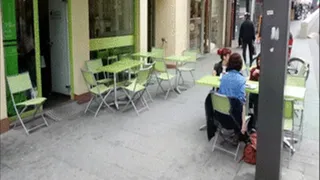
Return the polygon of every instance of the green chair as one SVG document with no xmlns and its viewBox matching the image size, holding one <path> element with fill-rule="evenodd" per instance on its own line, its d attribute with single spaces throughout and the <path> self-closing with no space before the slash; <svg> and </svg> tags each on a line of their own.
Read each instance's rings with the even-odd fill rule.
<svg viewBox="0 0 320 180">
<path fill-rule="evenodd" d="M 33 89 L 29 74 L 27 71 L 26 73 L 22 73 L 18 75 L 10 76 L 7 77 L 7 81 L 11 96 L 14 108 L 16 112 L 18 118 L 26 133 L 29 135 L 30 131 L 34 130 L 45 125 L 48 126 L 48 124 L 45 118 L 43 113 L 41 113 L 41 116 L 44 122 L 44 123 L 38 125 L 29 129 L 26 127 L 21 116 L 21 114 L 26 111 L 28 107 L 34 107 L 35 111 L 33 115 L 33 119 L 34 119 L 36 114 L 45 102 L 47 98 L 41 97 L 33 97 L 23 102 L 15 102 L 14 95 L 18 93 L 23 93 L 29 91 L 29 92 L 34 90 Z M 17 107 L 21 107 L 22 109 L 20 112 Z"/>
<path fill-rule="evenodd" d="M 109 83 L 113 81 L 112 79 L 108 78 L 108 74 L 107 76 L 106 73 L 98 69 L 101 68 L 103 65 L 102 60 L 100 59 L 96 59 L 92 60 L 86 61 L 86 66 L 89 71 L 93 73 L 96 79 L 98 84 L 105 84 Z M 100 80 L 99 76 L 102 72 L 103 76 L 102 80 L 101 78 Z"/>
<path fill-rule="evenodd" d="M 129 102 L 125 105 L 124 110 L 126 110 L 129 104 L 133 104 L 132 105 L 138 115 L 142 110 L 149 109 L 149 107 L 146 100 L 143 95 L 147 88 L 146 86 L 148 83 L 152 70 L 152 66 L 149 67 L 144 69 L 141 69 L 137 74 L 137 78 L 130 84 L 126 86 L 122 86 L 125 91 L 125 93 L 129 99 Z M 135 103 L 136 100 L 140 100 L 142 103 L 144 107 L 138 110 Z"/>
<path fill-rule="evenodd" d="M 118 61 L 119 60 L 118 56 L 114 55 L 113 56 L 109 56 L 107 57 L 107 61 L 108 65 Z"/>
<path fill-rule="evenodd" d="M 166 100 L 170 92 L 171 91 L 175 92 L 174 89 L 173 85 L 171 81 L 175 79 L 175 75 L 170 74 L 167 69 L 167 67 L 163 58 L 158 58 L 153 60 L 155 60 L 154 71 L 156 74 L 156 78 L 158 85 L 156 92 L 157 95 L 159 88 L 165 93 L 165 100 Z M 162 84 L 163 81 L 167 81 L 169 85 L 169 88 L 165 91 L 161 84 Z"/>
<path fill-rule="evenodd" d="M 284 110 L 283 115 L 284 123 L 283 127 L 285 134 L 283 139 L 284 145 L 290 149 L 291 154 L 292 156 L 295 152 L 295 148 L 294 145 L 297 141 L 297 139 L 295 137 L 295 131 L 294 126 L 295 122 L 294 121 L 295 117 L 294 112 L 294 100 L 292 99 L 285 99 L 284 102 Z M 302 130 L 299 130 L 299 134 L 302 139 Z"/>
<path fill-rule="evenodd" d="M 86 113 L 88 110 L 96 114 L 94 116 L 95 118 L 103 105 L 107 106 L 113 113 L 114 111 L 109 105 L 106 101 L 107 97 L 109 96 L 113 89 L 113 87 L 111 86 L 107 86 L 104 84 L 98 84 L 92 72 L 81 69 L 81 71 L 87 86 L 90 93 L 91 93 L 92 97 L 86 107 L 84 112 Z M 89 109 L 89 108 L 92 103 L 94 99 L 99 105 L 96 111 L 93 111 Z M 101 102 L 98 101 L 100 100 Z"/>
<path fill-rule="evenodd" d="M 212 93 L 211 96 L 211 97 L 213 108 L 214 111 L 230 117 L 235 121 L 234 117 L 231 114 L 231 105 L 229 100 L 227 96 L 216 93 Z M 217 142 L 220 135 L 223 139 L 223 143 L 224 141 L 225 143 L 226 139 L 234 138 L 235 135 L 234 132 L 231 132 L 230 134 L 230 130 L 227 130 L 223 127 L 222 127 L 220 123 L 216 123 L 218 124 L 217 131 L 213 143 L 212 151 L 215 151 L 213 150 L 218 149 L 234 156 L 234 160 L 236 160 L 237 159 L 240 146 L 240 144 L 238 141 L 237 146 L 235 153 L 221 146 L 217 146 Z M 246 116 L 246 125 L 248 125 L 250 118 L 250 116 Z M 239 125 L 235 123 L 235 126 L 241 126 Z M 228 131 L 229 131 L 229 133 L 225 133 Z"/>
<path fill-rule="evenodd" d="M 293 75 L 289 75 L 288 73 L 286 81 L 286 85 L 291 86 L 303 87 L 304 89 L 306 86 L 306 81 L 305 77 Z M 303 128 L 304 110 L 304 102 L 302 101 L 295 101 L 294 105 L 294 109 L 295 115 L 296 116 L 300 119 L 300 121 L 298 125 L 299 129 L 301 129 Z"/>
<path fill-rule="evenodd" d="M 193 82 L 194 86 L 195 84 L 195 79 L 193 73 L 195 71 L 196 65 L 197 56 L 197 52 L 188 50 L 187 50 L 183 52 L 183 56 L 187 56 L 191 57 L 190 61 L 189 61 L 186 63 L 184 63 L 177 68 L 179 77 L 179 83 L 181 79 L 182 80 L 182 84 L 184 84 L 184 80 L 182 74 L 184 72 L 189 72 L 191 75 Z"/>
</svg>

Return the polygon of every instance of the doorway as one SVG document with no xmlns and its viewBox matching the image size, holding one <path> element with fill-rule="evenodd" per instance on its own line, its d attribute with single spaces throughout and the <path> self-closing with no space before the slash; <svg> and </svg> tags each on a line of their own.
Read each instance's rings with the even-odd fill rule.
<svg viewBox="0 0 320 180">
<path fill-rule="evenodd" d="M 68 41 L 68 27 L 67 16 L 68 18 L 67 5 L 68 7 L 67 1 L 61 0 L 42 0 L 38 2 L 39 10 L 40 49 L 41 61 L 41 65 L 42 87 L 43 96 L 47 98 L 47 102 L 45 103 L 44 108 L 52 108 L 66 102 L 70 100 L 70 67 Z"/>
<path fill-rule="evenodd" d="M 155 46 L 155 1 L 153 0 L 148 0 L 148 51 L 150 52 L 153 46 L 154 48 Z"/>
</svg>

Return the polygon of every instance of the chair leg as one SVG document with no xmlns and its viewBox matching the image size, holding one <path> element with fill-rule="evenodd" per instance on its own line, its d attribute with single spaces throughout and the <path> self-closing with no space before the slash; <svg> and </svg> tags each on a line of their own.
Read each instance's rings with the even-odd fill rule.
<svg viewBox="0 0 320 180">
<path fill-rule="evenodd" d="M 165 91 L 161 85 L 161 84 L 163 81 L 164 80 L 159 80 L 157 77 L 158 86 L 156 92 L 156 96 L 158 93 L 159 88 L 161 88 L 161 89 L 165 94 Z"/>
<path fill-rule="evenodd" d="M 114 114 L 115 112 L 106 101 L 106 98 L 110 95 L 112 91 L 111 90 L 104 96 L 103 101 L 103 103 L 108 107 L 106 108 L 110 109 Z"/>
<path fill-rule="evenodd" d="M 43 119 L 44 123 L 47 127 L 49 126 L 47 122 L 45 116 L 44 118 L 44 114 L 42 111 L 41 115 L 42 119 Z M 33 115 L 33 119 L 35 117 L 39 109 L 43 104 L 41 104 L 37 106 L 35 111 Z"/>
<path fill-rule="evenodd" d="M 238 142 L 238 144 L 235 154 L 234 160 L 236 161 L 237 159 L 240 146 L 240 142 Z"/>
<path fill-rule="evenodd" d="M 95 113 L 94 117 L 96 117 L 101 108 L 104 103 L 104 101 L 102 95 L 99 95 L 99 96 L 102 100 L 102 101 L 99 105 Z"/>
<path fill-rule="evenodd" d="M 92 102 L 95 97 L 95 95 L 93 96 L 92 97 L 88 103 L 85 109 L 84 113 L 86 113 L 88 111 L 89 107 L 90 106 Z"/>
<path fill-rule="evenodd" d="M 29 131 L 26 127 L 22 119 L 18 110 L 16 106 L 14 104 L 14 108 L 16 112 L 18 118 L 21 123 L 21 124 L 23 127 L 27 135 L 29 135 Z M 27 107 L 23 107 L 25 108 L 20 112 L 22 113 Z"/>
<path fill-rule="evenodd" d="M 133 103 L 133 98 L 138 94 L 136 93 L 131 97 L 128 92 L 124 91 L 127 96 L 129 99 L 129 101 L 125 106 L 123 110 L 123 111 L 126 110 L 127 106 L 131 103 L 135 111 L 138 116 L 140 115 L 138 110 L 134 102 Z"/>
<path fill-rule="evenodd" d="M 212 153 L 215 149 L 215 147 L 219 136 L 219 132 L 217 130 L 216 135 L 216 136 L 214 140 L 212 148 Z"/>
<path fill-rule="evenodd" d="M 150 101 L 153 102 L 153 99 L 148 89 L 146 87 L 146 92 Z"/>
<path fill-rule="evenodd" d="M 190 71 L 191 77 L 192 75 L 193 85 L 195 85 L 195 78 L 192 71 Z"/>
</svg>

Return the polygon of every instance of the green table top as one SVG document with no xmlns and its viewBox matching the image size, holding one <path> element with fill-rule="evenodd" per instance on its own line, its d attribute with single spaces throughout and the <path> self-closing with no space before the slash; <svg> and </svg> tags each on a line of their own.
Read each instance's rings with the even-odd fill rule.
<svg viewBox="0 0 320 180">
<path fill-rule="evenodd" d="M 285 88 L 284 92 L 284 96 L 287 98 L 292 98 L 298 100 L 303 100 L 304 98 L 306 89 L 303 87 L 292 86 L 286 85 Z M 217 76 L 207 75 L 203 77 L 196 81 L 197 84 L 213 87 L 218 88 L 220 85 L 220 77 Z M 250 81 L 248 80 L 246 84 L 257 87 L 253 89 L 251 88 L 246 88 L 246 92 L 248 93 L 257 94 L 259 93 L 259 83 L 256 81 Z"/>
<path fill-rule="evenodd" d="M 154 54 L 150 52 L 138 52 L 133 54 L 132 55 L 132 56 L 145 57 L 150 57 Z"/>
<path fill-rule="evenodd" d="M 192 61 L 192 57 L 188 56 L 176 55 L 172 55 L 174 56 L 165 57 L 165 60 L 169 61 L 180 62 L 195 62 L 193 61 Z"/>
<path fill-rule="evenodd" d="M 124 59 L 120 61 L 118 61 L 110 65 L 104 66 L 99 68 L 98 70 L 110 73 L 119 73 L 124 71 L 141 65 L 142 63 L 138 61 L 132 60 L 128 58 L 129 59 Z"/>
</svg>

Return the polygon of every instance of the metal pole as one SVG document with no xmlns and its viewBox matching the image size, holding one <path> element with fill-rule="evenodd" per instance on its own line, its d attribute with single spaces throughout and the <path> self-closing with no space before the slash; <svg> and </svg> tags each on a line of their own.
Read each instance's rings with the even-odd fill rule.
<svg viewBox="0 0 320 180">
<path fill-rule="evenodd" d="M 289 16 L 290 0 L 265 0 L 263 3 L 262 38 L 262 51 L 261 72 L 259 89 L 259 93 L 258 134 L 256 175 L 255 180 L 277 180 L 281 179 L 281 154 L 283 139 L 283 111 L 284 89 L 286 74 L 286 69 L 288 48 Z M 277 36 L 277 29 L 279 33 Z M 272 29 L 274 30 L 272 34 Z"/>
</svg>

